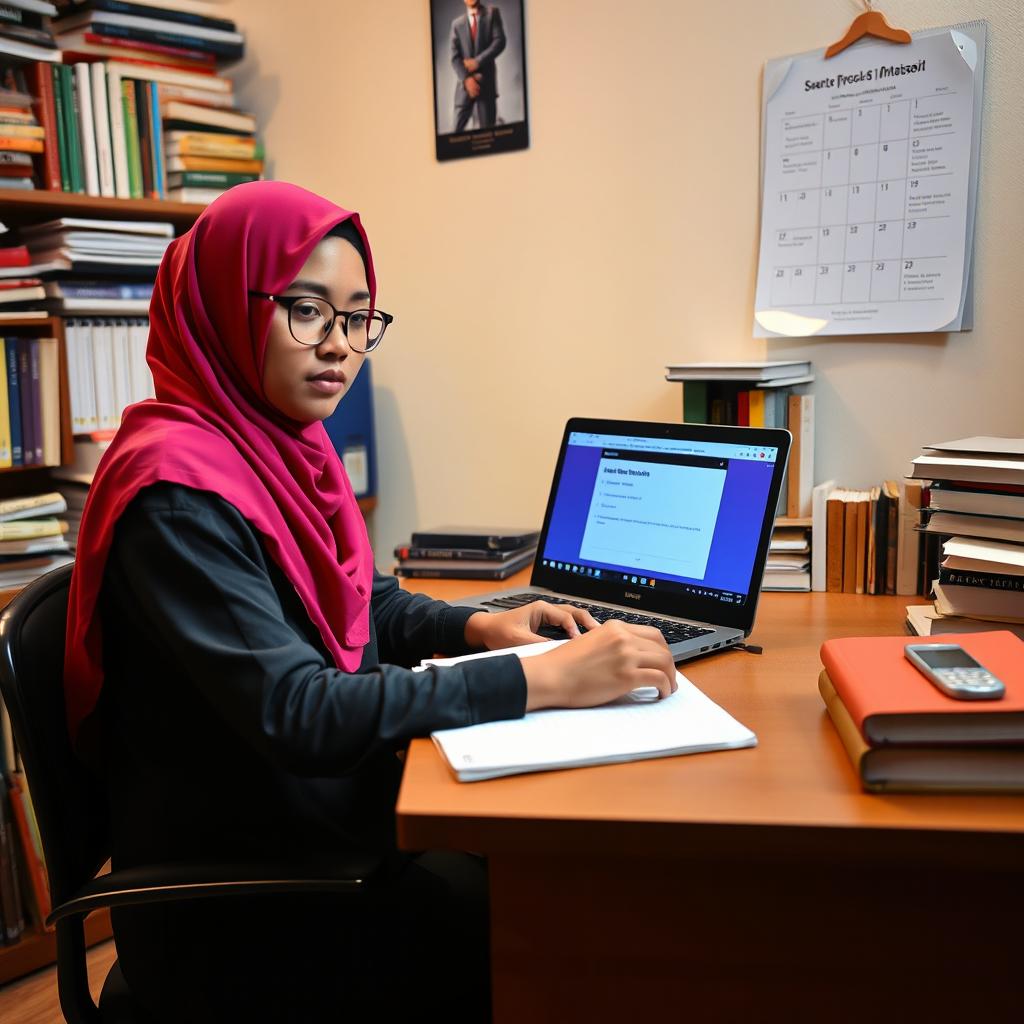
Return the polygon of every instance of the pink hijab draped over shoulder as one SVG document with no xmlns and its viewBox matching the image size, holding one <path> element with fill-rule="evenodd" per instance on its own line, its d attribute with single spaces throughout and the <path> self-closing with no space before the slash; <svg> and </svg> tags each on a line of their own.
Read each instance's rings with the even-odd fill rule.
<svg viewBox="0 0 1024 1024">
<path fill-rule="evenodd" d="M 277 412 L 265 398 L 261 382 L 269 325 L 276 305 L 249 296 L 249 290 L 277 293 L 289 287 L 320 240 L 339 223 L 350 219 L 364 240 L 369 293 L 373 304 L 376 289 L 369 247 L 357 215 L 292 184 L 256 181 L 234 187 L 206 209 L 187 233 L 170 244 L 158 272 L 151 307 L 147 360 L 154 376 L 156 398 L 128 408 L 94 478 L 84 513 L 72 581 L 66 639 L 65 682 L 68 722 L 73 739 L 96 706 L 103 682 L 102 636 L 98 605 L 105 565 L 118 517 L 141 489 L 162 480 L 214 493 L 233 505 L 257 530 L 270 556 L 289 578 L 338 669 L 356 670 L 368 639 L 368 609 L 373 573 L 372 554 L 364 523 L 347 476 L 321 422 L 300 425 Z M 139 572 L 160 571 L 160 567 L 140 565 Z"/>
</svg>

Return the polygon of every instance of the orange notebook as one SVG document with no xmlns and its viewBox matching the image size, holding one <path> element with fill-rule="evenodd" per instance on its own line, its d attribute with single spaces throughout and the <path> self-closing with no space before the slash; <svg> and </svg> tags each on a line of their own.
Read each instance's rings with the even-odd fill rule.
<svg viewBox="0 0 1024 1024">
<path fill-rule="evenodd" d="M 929 637 L 877 637 L 832 639 L 822 644 L 821 659 L 831 681 L 859 732 L 869 745 L 972 744 L 1024 745 L 1024 642 L 1008 630 L 981 633 L 936 635 Z M 998 701 L 959 701 L 944 695 L 904 657 L 903 649 L 908 643 L 957 643 L 1005 683 L 1006 695 Z"/>
</svg>

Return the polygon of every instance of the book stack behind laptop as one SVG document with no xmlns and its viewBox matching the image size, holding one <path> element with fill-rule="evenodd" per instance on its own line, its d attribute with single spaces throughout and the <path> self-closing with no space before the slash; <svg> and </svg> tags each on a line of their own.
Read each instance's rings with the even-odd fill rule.
<svg viewBox="0 0 1024 1024">
<path fill-rule="evenodd" d="M 809 591 L 811 587 L 811 529 L 803 526 L 781 526 L 777 523 L 772 534 L 762 586 L 763 591 Z"/>
<path fill-rule="evenodd" d="M 409 544 L 396 546 L 395 553 L 398 563 L 394 570 L 396 575 L 411 578 L 449 578 L 502 580 L 531 565 L 535 556 L 539 531 L 519 528 L 444 526 L 413 533 Z"/>
<path fill-rule="evenodd" d="M 1005 684 L 1005 696 L 996 700 L 957 700 L 942 693 L 905 657 L 904 647 L 913 640 L 897 637 L 842 638 L 825 641 L 820 652 L 824 668 L 819 677 L 819 691 L 864 789 L 879 792 L 1024 792 L 1024 642 L 1007 631 L 954 635 L 939 634 L 930 640 L 958 645 Z"/>
</svg>

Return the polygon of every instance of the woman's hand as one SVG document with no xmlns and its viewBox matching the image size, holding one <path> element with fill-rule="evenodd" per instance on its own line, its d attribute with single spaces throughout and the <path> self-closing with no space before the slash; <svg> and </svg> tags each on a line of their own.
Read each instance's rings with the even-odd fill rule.
<svg viewBox="0 0 1024 1024">
<path fill-rule="evenodd" d="M 589 707 L 609 702 L 639 687 L 656 687 L 661 698 L 669 696 L 678 689 L 674 661 L 662 634 L 652 627 L 628 624 L 612 619 L 587 633 L 548 652 L 521 659 L 527 682 L 527 711 L 548 707 Z"/>
<path fill-rule="evenodd" d="M 465 628 L 466 644 L 493 650 L 548 640 L 535 631 L 545 625 L 560 627 L 571 638 L 580 636 L 580 625 L 589 630 L 597 628 L 599 624 L 586 610 L 567 605 L 555 605 L 542 601 L 535 601 L 518 608 L 496 613 L 480 612 L 470 617 Z"/>
</svg>

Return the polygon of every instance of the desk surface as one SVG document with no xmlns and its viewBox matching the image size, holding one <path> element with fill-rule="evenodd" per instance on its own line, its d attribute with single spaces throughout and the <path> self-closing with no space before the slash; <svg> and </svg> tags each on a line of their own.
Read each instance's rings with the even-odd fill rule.
<svg viewBox="0 0 1024 1024">
<path fill-rule="evenodd" d="M 901 634 L 907 598 L 820 594 L 768 593 L 762 597 L 752 641 L 764 645 L 764 655 L 725 652 L 679 666 L 694 683 L 758 735 L 757 748 L 519 776 L 470 784 L 456 782 L 429 740 L 415 740 L 410 750 L 397 810 L 400 843 L 407 848 L 463 848 L 484 852 L 542 849 L 557 841 L 566 852 L 601 842 L 610 850 L 627 842 L 632 853 L 673 856 L 702 847 L 705 856 L 719 846 L 724 856 L 735 852 L 744 830 L 755 829 L 762 852 L 777 844 L 781 857 L 797 831 L 805 854 L 809 836 L 819 836 L 822 852 L 834 857 L 854 842 L 858 859 L 871 858 L 873 850 L 890 862 L 903 850 L 908 858 L 919 855 L 923 842 L 942 847 L 931 852 L 954 863 L 969 857 L 980 834 L 987 834 L 986 855 L 1018 863 L 1024 843 L 1024 797 L 870 795 L 863 792 L 818 694 L 819 648 L 823 639 L 840 636 Z M 405 581 L 408 588 L 447 598 L 495 587 L 466 581 Z M 525 572 L 510 583 L 526 584 Z"/>
</svg>

